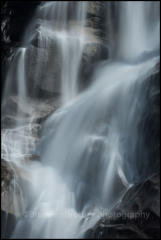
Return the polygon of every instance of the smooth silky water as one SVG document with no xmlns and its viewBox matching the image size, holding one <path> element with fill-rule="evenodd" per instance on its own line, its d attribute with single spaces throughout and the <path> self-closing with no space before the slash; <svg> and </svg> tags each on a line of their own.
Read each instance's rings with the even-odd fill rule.
<svg viewBox="0 0 161 240">
<path fill-rule="evenodd" d="M 71 2 L 45 2 L 39 6 L 35 17 L 25 37 L 29 42 L 33 37 L 35 23 L 39 22 L 38 32 L 39 36 L 39 46 L 50 52 L 51 46 L 55 40 L 61 61 L 61 72 L 60 76 L 61 82 L 62 106 L 45 121 L 40 142 L 35 152 L 40 155 L 40 162 L 35 162 L 24 167 L 29 175 L 31 184 L 27 194 L 30 203 L 26 207 L 24 216 L 19 220 L 11 238 L 82 238 L 85 232 L 99 220 L 103 213 L 108 213 L 121 199 L 124 194 L 131 185 L 144 179 L 147 175 L 146 149 L 142 142 L 138 127 L 145 105 L 144 83 L 148 77 L 155 73 L 155 67 L 159 60 L 159 2 L 114 2 L 116 10 L 117 8 L 118 28 L 117 40 L 113 36 L 112 14 L 110 6 L 112 2 L 107 4 L 107 21 L 112 25 L 107 29 L 111 29 L 111 35 L 107 44 L 111 47 L 110 52 L 110 58 L 96 69 L 91 85 L 87 89 L 80 93 L 79 86 L 80 67 L 85 39 L 84 29 L 86 22 L 88 3 L 81 1 L 76 4 Z M 25 76 L 24 59 L 25 50 L 21 50 L 17 57 L 18 89 L 17 94 L 25 97 L 27 93 Z M 9 72 L 6 86 L 4 100 L 10 93 L 9 87 L 13 75 Z M 141 161 L 138 161 L 136 152 L 138 140 L 142 146 L 142 152 Z M 39 58 L 35 69 L 39 69 Z"/>
</svg>

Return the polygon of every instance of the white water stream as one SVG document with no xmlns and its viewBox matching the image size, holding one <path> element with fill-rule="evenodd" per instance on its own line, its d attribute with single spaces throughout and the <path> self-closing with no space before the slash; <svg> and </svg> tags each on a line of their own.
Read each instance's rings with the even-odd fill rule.
<svg viewBox="0 0 161 240">
<path fill-rule="evenodd" d="M 115 2 L 118 13 L 118 30 L 117 39 L 111 39 L 116 44 L 110 44 L 116 48 L 111 51 L 111 59 L 96 69 L 91 86 L 79 94 L 79 73 L 85 38 L 84 31 L 87 14 L 88 2 L 79 1 L 76 5 L 72 2 L 53 2 L 45 2 L 38 8 L 37 15 L 40 19 L 39 34 L 39 46 L 49 52 L 55 42 L 61 61 L 61 70 L 60 75 L 62 99 L 62 106 L 44 122 L 41 140 L 36 152 L 40 155 L 40 163 L 34 163 L 24 166 L 30 177 L 31 184 L 28 195 L 32 202 L 28 206 L 24 217 L 18 221 L 17 225 L 12 237 L 21 238 L 79 238 L 100 219 L 100 209 L 108 212 L 120 199 L 133 182 L 137 181 L 146 175 L 146 160 L 144 157 L 140 163 L 137 159 L 137 143 L 141 138 L 138 127 L 145 105 L 144 98 L 145 94 L 143 86 L 147 78 L 153 74 L 155 67 L 159 60 L 159 2 L 133 2 L 127 1 Z M 25 85 L 24 52 L 23 50 L 17 64 L 19 77 L 19 87 L 18 95 L 26 95 Z M 55 67 L 50 63 L 51 70 Z"/>
</svg>

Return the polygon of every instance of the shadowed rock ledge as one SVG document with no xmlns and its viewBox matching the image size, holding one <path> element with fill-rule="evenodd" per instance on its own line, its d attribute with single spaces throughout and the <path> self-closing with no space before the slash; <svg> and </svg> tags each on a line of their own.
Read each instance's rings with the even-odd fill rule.
<svg viewBox="0 0 161 240">
<path fill-rule="evenodd" d="M 120 203 L 110 212 L 109 216 L 104 217 L 91 229 L 86 233 L 85 238 L 88 239 L 160 239 L 160 174 L 155 174 L 149 178 L 144 182 L 140 184 L 135 185 L 129 189 L 125 195 Z"/>
<path fill-rule="evenodd" d="M 137 184 L 133 186 L 127 191 L 122 200 L 110 213 L 109 216 L 104 216 L 93 228 L 88 230 L 85 235 L 85 239 L 160 239 L 160 174 L 156 173 L 149 178 L 141 184 Z M 1 213 L 2 227 L 1 238 L 9 238 L 11 235 L 15 225 L 16 219 L 15 215 L 9 214 L 8 215 L 2 211 Z"/>
</svg>

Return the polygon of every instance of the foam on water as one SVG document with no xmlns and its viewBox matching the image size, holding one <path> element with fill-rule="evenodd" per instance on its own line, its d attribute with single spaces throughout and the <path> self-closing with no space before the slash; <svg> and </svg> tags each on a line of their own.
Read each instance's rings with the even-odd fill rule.
<svg viewBox="0 0 161 240">
<path fill-rule="evenodd" d="M 85 39 L 84 30 L 86 22 L 88 2 L 80 1 L 76 3 L 63 1 L 59 2 L 54 1 L 42 3 L 39 7 L 32 26 L 25 36 L 30 42 L 38 32 L 38 46 L 49 53 L 54 43 L 61 59 L 61 72 L 60 76 L 61 82 L 62 106 L 48 118 L 44 124 L 40 142 L 36 149 L 36 153 L 40 155 L 40 162 L 34 162 L 21 166 L 27 173 L 28 178 L 31 183 L 27 193 L 29 204 L 25 210 L 25 214 L 18 222 L 11 238 L 81 238 L 85 232 L 97 222 L 100 217 L 100 209 L 109 212 L 118 202 L 127 190 L 135 181 L 139 181 L 145 178 L 147 174 L 146 151 L 142 138 L 138 128 L 145 105 L 145 99 L 144 84 L 147 78 L 154 73 L 155 66 L 159 60 L 159 2 L 114 2 L 118 20 L 117 25 L 118 32 L 113 35 L 115 30 L 112 19 L 112 2 L 107 4 L 107 20 L 111 27 L 111 37 L 108 42 L 111 48 L 110 55 L 111 59 L 96 69 L 91 86 L 79 94 L 79 73 Z M 16 64 L 18 76 L 18 95 L 27 95 L 24 63 L 26 50 L 22 50 L 17 56 L 18 60 Z M 5 132 L 6 146 L 4 153 L 5 157 L 13 161 L 13 154 L 30 152 L 28 147 L 26 152 L 19 144 L 17 151 L 10 151 L 6 148 L 11 145 L 7 138 L 7 132 Z M 143 153 L 139 159 L 137 153 L 138 140 L 141 145 Z M 10 71 L 8 81 L 12 81 L 12 75 Z M 39 71 L 39 60 L 35 71 Z M 35 24 L 39 24 L 38 28 L 35 33 Z M 50 69 L 55 68 L 50 61 Z M 5 98 L 11 93 L 6 91 Z M 33 143 L 28 135 L 28 142 Z"/>
</svg>

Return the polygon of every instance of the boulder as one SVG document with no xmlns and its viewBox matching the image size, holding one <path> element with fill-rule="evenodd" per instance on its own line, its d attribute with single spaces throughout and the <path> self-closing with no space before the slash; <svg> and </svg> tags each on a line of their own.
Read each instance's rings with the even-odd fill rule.
<svg viewBox="0 0 161 240">
<path fill-rule="evenodd" d="M 89 17 L 89 15 L 92 16 L 100 17 L 100 15 L 102 8 L 104 4 L 103 0 L 102 2 L 100 1 L 89 1 L 88 4 L 88 8 L 87 13 Z"/>
<path fill-rule="evenodd" d="M 14 231 L 16 224 L 17 217 L 15 215 L 8 213 L 4 212 L 6 211 L 1 210 L 1 223 L 2 221 L 1 228 L 1 238 L 4 239 L 10 239 L 13 231 Z"/>
<path fill-rule="evenodd" d="M 92 78 L 93 75 L 98 64 L 107 59 L 108 59 L 108 50 L 106 46 L 102 42 L 98 41 L 90 41 L 92 42 L 87 42 L 84 47 L 83 53 L 80 70 L 81 74 L 81 77 L 80 88 L 83 89 L 89 86 L 91 82 Z"/>
<path fill-rule="evenodd" d="M 160 239 L 160 176 L 157 172 L 156 174 L 154 174 L 142 183 L 132 186 L 127 192 L 124 196 L 120 203 L 107 215 L 100 219 L 100 220 L 92 229 L 88 230 L 84 237 L 87 239 L 147 239 Z"/>
<path fill-rule="evenodd" d="M 6 161 L 2 159 L 1 162 L 1 210 L 2 210 L 7 213 L 14 214 L 15 216 L 19 216 L 23 214 L 25 206 L 25 202 L 24 193 L 22 187 L 22 179 L 20 179 L 20 171 L 18 167 L 13 163 Z"/>
<path fill-rule="evenodd" d="M 58 49 L 56 43 L 53 39 L 53 41 L 51 45 L 49 41 L 49 44 L 46 49 L 42 48 L 38 48 L 31 45 L 27 48 L 26 53 L 26 57 L 25 59 L 26 63 L 27 81 L 29 86 L 28 87 L 31 96 L 32 90 L 34 95 L 35 93 L 35 88 L 38 93 L 38 96 L 40 96 L 39 91 L 40 90 L 44 91 L 45 93 L 49 93 L 49 97 L 51 93 L 55 93 L 56 94 L 60 93 L 60 75 L 61 71 L 60 69 L 61 67 L 60 54 L 58 54 Z"/>
<path fill-rule="evenodd" d="M 106 24 L 107 6 L 107 2 L 101 1 L 90 1 L 88 2 L 87 17 L 86 26 L 96 30 L 98 31 L 95 31 L 95 34 L 101 38 L 99 39 L 104 39 L 106 34 L 105 33 Z"/>
<path fill-rule="evenodd" d="M 107 59 L 108 55 L 108 52 L 106 47 L 103 43 L 99 42 L 87 42 L 87 44 L 85 44 L 83 52 L 83 60 L 85 64 L 89 65 L 93 63 L 98 62 L 98 61 Z"/>
<path fill-rule="evenodd" d="M 43 100 L 45 99 L 40 100 L 31 98 L 28 97 L 25 101 L 21 97 L 15 96 L 10 96 L 7 101 L 3 111 L 2 110 L 2 114 L 1 123 L 2 129 L 12 129 L 16 127 L 17 125 L 20 126 L 28 125 L 32 123 L 36 124 L 40 124 L 46 119 L 48 115 L 57 109 L 60 105 L 60 98 L 56 97 L 51 98 Z"/>
</svg>

